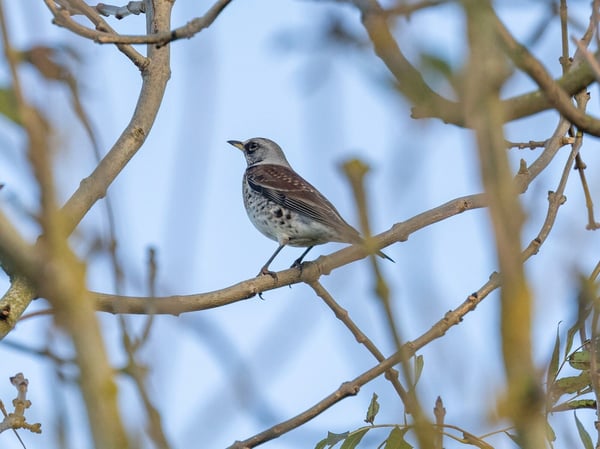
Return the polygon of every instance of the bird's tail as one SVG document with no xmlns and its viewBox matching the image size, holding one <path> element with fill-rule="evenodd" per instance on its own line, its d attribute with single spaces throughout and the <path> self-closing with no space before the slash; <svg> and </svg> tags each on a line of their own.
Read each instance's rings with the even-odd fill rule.
<svg viewBox="0 0 600 449">
<path fill-rule="evenodd" d="M 384 259 L 386 259 L 392 262 L 393 263 L 395 263 L 395 261 L 390 257 L 381 251 L 377 251 L 376 255 L 377 254 L 380 257 Z"/>
</svg>

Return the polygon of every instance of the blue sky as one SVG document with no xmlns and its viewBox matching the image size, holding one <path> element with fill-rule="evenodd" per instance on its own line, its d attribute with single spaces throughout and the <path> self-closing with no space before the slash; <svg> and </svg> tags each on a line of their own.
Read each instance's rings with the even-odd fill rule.
<svg viewBox="0 0 600 449">
<path fill-rule="evenodd" d="M 260 136 L 276 139 L 297 171 L 318 187 L 351 223 L 358 224 L 351 191 L 338 166 L 350 157 L 360 157 L 372 167 L 367 184 L 373 231 L 379 231 L 454 198 L 481 191 L 472 133 L 434 120 L 412 121 L 409 105 L 391 89 L 383 64 L 372 54 L 323 45 L 318 36 L 326 17 L 340 16 L 362 37 L 358 14 L 345 4 L 313 2 L 233 2 L 210 28 L 191 39 L 172 43 L 172 75 L 158 120 L 145 144 L 108 191 L 116 212 L 119 255 L 127 270 L 126 293 L 144 294 L 146 250 L 151 245 L 158 250 L 160 294 L 185 294 L 219 289 L 254 275 L 277 246 L 255 230 L 247 219 L 240 197 L 244 158 L 225 141 Z M 307 286 L 297 285 L 265 293 L 265 302 L 255 298 L 216 310 L 156 319 L 151 340 L 142 357 L 152 370 L 149 389 L 163 415 L 164 427 L 174 449 L 201 440 L 207 448 L 222 448 L 302 411 L 375 363 Z M 413 340 L 485 282 L 496 268 L 486 211 L 472 211 L 430 227 L 385 250 L 397 263 L 380 265 L 392 289 L 394 310 L 404 339 Z M 422 350 L 426 362 L 419 389 L 425 409 L 430 410 L 440 394 L 448 411 L 447 420 L 477 434 L 502 425 L 490 421 L 502 377 L 498 336 L 498 296 L 492 293 L 465 321 Z M 92 44 L 53 26 L 41 1 L 24 0 L 8 5 L 17 45 L 60 43 L 74 46 L 82 60 L 72 67 L 81 81 L 82 97 L 104 151 L 111 147 L 132 113 L 141 80 L 137 71 L 114 47 Z M 599 237 L 586 231 L 582 192 L 573 173 L 553 235 L 526 267 L 536 298 L 535 357 L 542 367 L 549 358 L 558 322 L 571 319 L 575 273 L 591 271 L 600 247 Z M 30 379 L 31 419 L 43 422 L 43 436 L 22 435 L 28 446 L 56 447 L 52 420 L 60 406 L 68 411 L 73 447 L 91 447 L 81 426 L 84 413 L 75 390 L 61 384 L 58 393 L 51 393 L 56 380 L 50 363 L 1 345 L 0 398 L 7 403 L 13 394 L 5 378 L 21 370 Z M 59 194 L 66 199 L 94 166 L 90 144 L 69 107 L 66 90 L 41 82 L 32 71 L 24 72 L 34 87 L 28 95 L 50 113 L 56 128 L 56 159 Z M 380 378 L 302 428 L 264 446 L 285 449 L 311 447 L 329 431 L 341 432 L 361 426 L 372 392 L 378 393 L 382 407 L 379 422 L 399 422 L 403 408 L 386 381 Z M 397 22 L 396 36 L 414 62 L 421 51 L 435 54 L 459 69 L 464 55 L 464 28 L 457 8 L 449 6 Z M 386 355 L 394 350 L 378 302 L 373 298 L 370 265 L 362 260 L 322 278 L 322 282 Z M 22 152 L 23 135 L 3 124 L 0 177 L 7 185 L 0 203 L 18 217 L 6 197 L 11 194 L 30 207 L 36 199 Z M 527 243 L 542 223 L 547 190 L 555 189 L 566 153 L 521 196 L 529 217 L 523 237 Z M 49 340 L 62 355 L 71 353 L 67 341 L 42 318 L 32 318 L 19 325 L 8 339 L 39 347 Z M 509 140 L 543 140 L 558 121 L 553 113 L 545 113 L 506 126 Z M 544 7 L 530 1 L 523 7 L 509 2 L 500 12 L 518 38 L 525 39 Z M 104 206 L 99 203 L 82 223 L 72 242 L 83 253 L 93 235 L 107 235 Z M 89 265 L 89 288 L 106 292 L 114 289 L 107 258 L 95 257 Z M 558 24 L 555 20 L 536 51 L 558 75 Z M 140 426 L 142 411 L 129 382 L 122 382 L 124 415 L 132 429 Z M 122 363 L 117 322 L 113 316 L 100 315 L 115 364 Z M 178 1 L 172 23 L 177 26 L 202 13 L 210 3 Z M 143 17 L 132 17 L 113 25 L 124 33 L 140 33 L 145 27 Z M 590 168 L 598 164 L 597 140 L 586 137 L 584 158 Z M 531 82 L 520 75 L 506 87 L 506 96 L 532 89 Z M 300 254 L 300 249 L 286 248 L 272 268 L 285 268 Z M 510 150 L 511 163 L 516 167 L 521 157 L 531 162 L 539 152 Z M 344 245 L 328 244 L 312 251 L 311 258 L 331 252 Z M 8 433 L 0 435 L 1 447 L 20 447 Z M 592 192 L 600 192 L 600 180 L 588 169 Z M 283 44 L 284 37 L 310 43 L 290 48 Z M 132 316 L 126 320 L 136 330 L 144 320 Z M 587 10 L 570 9 L 586 24 Z M 36 228 L 24 223 L 22 228 L 33 240 Z M 43 301 L 36 301 L 31 310 L 46 308 Z M 592 423 L 592 413 L 580 415 Z M 597 98 L 589 106 L 597 112 Z"/>
</svg>

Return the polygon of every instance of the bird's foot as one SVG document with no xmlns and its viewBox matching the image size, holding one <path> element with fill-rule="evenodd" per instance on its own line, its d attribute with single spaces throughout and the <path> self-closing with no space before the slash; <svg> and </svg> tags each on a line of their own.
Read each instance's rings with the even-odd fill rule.
<svg viewBox="0 0 600 449">
<path fill-rule="evenodd" d="M 302 262 L 301 258 L 294 261 L 294 262 L 290 267 L 291 269 L 296 268 L 300 270 L 300 273 L 302 273 L 303 269 L 306 263 L 307 264 L 311 262 Z"/>
<path fill-rule="evenodd" d="M 290 267 L 290 269 L 298 268 L 299 269 L 301 274 L 302 274 L 304 264 L 302 261 L 302 257 L 301 257 L 297 259 L 296 259 Z M 291 289 L 292 287 L 291 283 L 287 286 Z"/>
<path fill-rule="evenodd" d="M 271 276 L 276 282 L 278 279 L 277 273 L 272 271 L 268 270 L 268 265 L 264 265 L 261 269 L 257 276 L 258 277 L 265 275 Z M 261 300 L 264 300 L 263 293 L 264 292 L 260 292 L 258 295 Z"/>
<path fill-rule="evenodd" d="M 272 277 L 276 282 L 278 279 L 277 273 L 269 270 L 267 265 L 263 266 L 257 275 L 257 277 L 259 277 L 263 275 L 268 275 Z"/>
</svg>

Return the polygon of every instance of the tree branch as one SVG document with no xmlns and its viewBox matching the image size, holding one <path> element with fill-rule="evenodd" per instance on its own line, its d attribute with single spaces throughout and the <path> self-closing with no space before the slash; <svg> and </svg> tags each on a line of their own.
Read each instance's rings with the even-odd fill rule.
<svg viewBox="0 0 600 449">
<path fill-rule="evenodd" d="M 148 64 L 142 69 L 142 76 L 143 82 L 139 98 L 131 120 L 111 149 L 98 165 L 90 176 L 82 180 L 79 187 L 61 209 L 65 221 L 64 225 L 68 233 L 71 233 L 95 203 L 105 196 L 107 189 L 125 166 L 137 152 L 145 140 L 152 127 L 162 101 L 167 82 L 170 76 L 170 54 L 169 47 L 156 48 L 156 46 L 148 46 Z M 24 308 L 11 308 L 9 300 L 16 296 L 12 286 L 0 301 L 0 310 L 10 309 L 10 315 L 4 320 L 0 320 L 0 339 L 4 337 L 13 327 Z M 170 20 L 170 10 L 166 11 L 161 8 L 156 11 L 148 28 L 158 30 L 167 28 Z M 25 307 L 35 296 L 31 295 L 22 303 Z M 7 238 L 3 244 L 11 243 Z M 172 2 L 161 2 L 167 4 L 172 6 Z M 30 286 L 29 291 L 33 291 L 34 287 Z"/>
<path fill-rule="evenodd" d="M 232 0 L 217 0 L 204 16 L 195 18 L 184 25 L 175 29 L 166 31 L 159 31 L 151 30 L 145 35 L 121 35 L 113 31 L 100 17 L 96 10 L 88 6 L 96 15 L 85 14 L 96 26 L 96 30 L 83 26 L 71 19 L 71 15 L 69 11 L 54 5 L 54 0 L 44 0 L 54 15 L 54 22 L 58 25 L 66 28 L 74 33 L 100 44 L 116 44 L 120 45 L 129 44 L 154 44 L 161 46 L 173 41 L 184 38 L 189 39 L 211 25 L 225 8 Z"/>
<path fill-rule="evenodd" d="M 311 283 L 323 275 L 327 275 L 334 269 L 368 256 L 366 250 L 358 245 L 353 245 L 326 256 L 322 256 L 312 262 L 303 264 L 302 270 L 293 268 L 277 272 L 277 279 L 270 276 L 262 276 L 246 280 L 226 288 L 211 292 L 191 295 L 180 295 L 157 298 L 122 296 L 100 293 L 92 293 L 98 310 L 113 313 L 144 314 L 148 313 L 177 315 L 181 313 L 210 309 L 253 297 L 259 293 L 302 282 Z M 416 216 L 404 222 L 395 224 L 390 230 L 373 237 L 375 247 L 382 248 L 396 242 L 408 240 L 409 235 L 420 229 L 471 209 L 485 207 L 486 203 L 483 195 L 478 194 L 457 198 Z"/>
<path fill-rule="evenodd" d="M 74 33 L 84 37 L 93 38 L 94 35 L 101 32 L 105 34 L 113 35 L 117 34 L 99 14 L 97 11 L 82 0 L 64 0 L 69 7 L 58 7 L 56 0 L 43 0 L 54 16 L 54 24 L 65 27 Z M 148 62 L 146 58 L 129 45 L 121 44 L 117 44 L 117 48 L 126 56 L 142 71 Z M 72 11 L 76 11 L 89 19 L 95 26 L 98 31 L 92 30 L 72 20 L 70 16 Z"/>
<path fill-rule="evenodd" d="M 516 66 L 530 76 L 538 85 L 552 106 L 558 110 L 559 112 L 580 129 L 596 136 L 600 136 L 600 120 L 594 118 L 574 106 L 571 97 L 574 93 L 568 93 L 553 79 L 543 66 L 529 51 L 526 47 L 518 43 L 494 13 L 494 24 L 506 52 Z M 594 70 L 585 64 L 592 74 Z"/>
<path fill-rule="evenodd" d="M 386 14 L 375 0 L 346 0 L 351 2 L 361 11 L 363 24 L 368 33 L 377 54 L 397 80 L 397 87 L 413 105 L 411 116 L 416 119 L 435 118 L 463 127 L 468 127 L 463 105 L 443 97 L 429 87 L 418 70 L 411 64 L 401 51 L 390 30 L 386 20 Z M 532 115 L 550 109 L 560 100 L 564 107 L 564 97 L 557 90 L 564 93 L 567 97 L 574 95 L 595 81 L 595 74 L 589 65 L 577 59 L 572 65 L 568 73 L 556 80 L 540 74 L 539 67 L 535 69 L 536 80 L 543 89 L 534 91 L 501 101 L 502 117 L 504 123 Z M 570 109 L 568 117 L 577 119 L 586 130 L 600 131 L 594 119 Z M 534 70 L 533 66 L 522 66 L 522 70 Z M 497 26 L 504 27 L 498 19 Z M 552 94 L 553 98 L 548 98 L 548 92 Z M 595 56 L 600 57 L 600 50 Z"/>
<path fill-rule="evenodd" d="M 32 424 L 28 423 L 24 413 L 31 405 L 31 401 L 27 400 L 28 379 L 25 378 L 22 373 L 17 373 L 16 375 L 10 378 L 10 382 L 17 390 L 17 396 L 12 402 L 15 411 L 8 414 L 1 400 L 0 402 L 0 407 L 5 418 L 0 423 L 0 433 L 6 430 L 11 429 L 15 431 L 22 428 L 30 431 L 34 433 L 41 433 L 41 423 L 36 423 Z M 18 439 L 23 443 L 17 433 Z"/>
<path fill-rule="evenodd" d="M 360 329 L 350 317 L 348 311 L 339 305 L 327 290 L 323 286 L 318 280 L 308 283 L 314 291 L 325 303 L 339 320 L 345 325 L 355 338 L 357 342 L 365 346 L 370 353 L 380 362 L 384 361 L 385 357 L 368 337 Z M 401 384 L 398 377 L 398 371 L 393 368 L 386 372 L 385 376 L 392 384 L 405 406 L 405 409 L 410 413 L 413 408 L 408 394 Z"/>
</svg>

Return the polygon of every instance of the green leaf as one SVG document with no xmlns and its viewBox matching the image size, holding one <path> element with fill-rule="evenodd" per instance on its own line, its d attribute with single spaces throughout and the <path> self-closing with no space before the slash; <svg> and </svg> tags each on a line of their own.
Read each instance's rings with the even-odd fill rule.
<svg viewBox="0 0 600 449">
<path fill-rule="evenodd" d="M 594 448 L 591 437 L 577 417 L 576 413 L 574 411 L 574 416 L 576 423 L 577 429 L 581 440 L 583 444 L 585 449 L 594 449 Z"/>
<path fill-rule="evenodd" d="M 419 380 L 423 370 L 424 364 L 424 359 L 422 355 L 417 355 L 419 356 L 415 356 L 414 369 L 414 384 L 416 387 L 418 380 Z"/>
<path fill-rule="evenodd" d="M 565 358 L 569 354 L 572 348 L 575 335 L 579 332 L 580 328 L 580 322 L 578 321 L 568 330 L 567 335 L 566 345 L 565 352 Z"/>
<path fill-rule="evenodd" d="M 572 410 L 581 409 L 591 409 L 596 410 L 596 401 L 592 399 L 582 399 L 576 400 L 568 401 L 564 403 L 554 406 L 551 411 L 556 412 Z"/>
<path fill-rule="evenodd" d="M 589 370 L 591 362 L 591 355 L 589 350 L 579 350 L 569 355 L 568 359 L 568 363 L 575 369 L 580 370 Z"/>
<path fill-rule="evenodd" d="M 577 393 L 591 386 L 591 379 L 590 375 L 588 371 L 583 371 L 580 375 L 576 376 L 568 376 L 557 380 L 552 386 L 552 393 L 558 393 L 558 396 L 565 394 Z"/>
<path fill-rule="evenodd" d="M 472 434 L 468 432 L 463 431 L 463 438 L 467 444 L 469 444 L 477 447 L 481 449 L 493 449 L 493 446 L 492 446 L 481 439 Z"/>
<path fill-rule="evenodd" d="M 327 443 L 327 439 L 325 438 L 317 443 L 314 449 L 325 449 L 325 447 Z"/>
<path fill-rule="evenodd" d="M 546 421 L 546 437 L 549 442 L 552 442 L 556 440 L 556 435 L 553 429 L 548 421 Z"/>
<path fill-rule="evenodd" d="M 350 432 L 345 432 L 341 434 L 331 433 L 333 432 L 329 432 L 326 438 L 318 442 L 314 449 L 324 449 L 326 446 L 330 448 L 337 444 L 339 442 L 345 440 L 349 433 Z"/>
<path fill-rule="evenodd" d="M 395 426 L 390 433 L 387 439 L 385 444 L 384 449 L 411 449 L 414 447 L 408 443 L 404 438 L 405 435 L 410 428 L 406 428 L 402 429 Z"/>
<path fill-rule="evenodd" d="M 569 401 L 568 403 L 572 410 L 573 409 L 596 409 L 596 401 L 592 399 L 580 399 L 582 400 L 577 400 Z"/>
<path fill-rule="evenodd" d="M 364 435 L 371 429 L 367 427 L 350 433 L 341 446 L 340 449 L 355 449 L 360 442 L 364 436 Z"/>
<path fill-rule="evenodd" d="M 377 402 L 378 397 L 376 393 L 373 393 L 372 398 L 369 405 L 366 416 L 365 421 L 366 422 L 370 424 L 373 424 L 376 416 L 377 415 L 380 408 L 378 401 Z"/>
<path fill-rule="evenodd" d="M 555 343 L 552 354 L 548 370 L 547 375 L 546 383 L 548 390 L 558 375 L 559 359 L 560 340 L 559 333 L 559 329 L 557 328 Z"/>
</svg>

